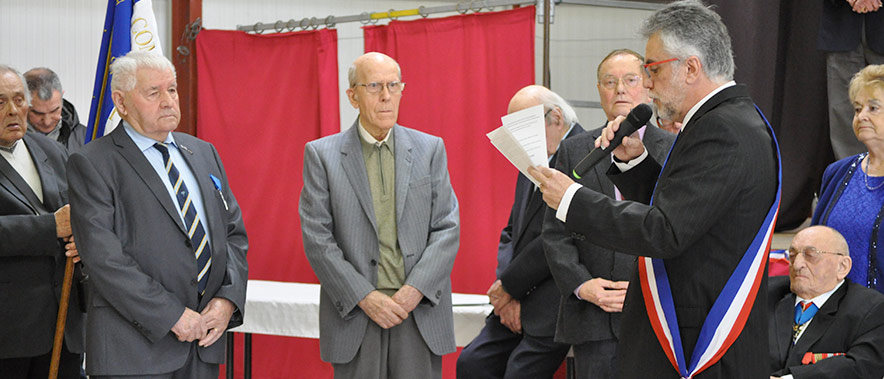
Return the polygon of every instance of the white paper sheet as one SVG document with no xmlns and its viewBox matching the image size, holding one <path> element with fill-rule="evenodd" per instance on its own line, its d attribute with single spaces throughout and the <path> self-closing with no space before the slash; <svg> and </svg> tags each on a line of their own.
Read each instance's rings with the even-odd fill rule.
<svg viewBox="0 0 884 379">
<path fill-rule="evenodd" d="M 535 166 L 548 167 L 548 159 L 546 149 L 545 125 L 542 105 L 538 105 L 501 117 L 504 125 L 486 134 L 491 142 L 513 165 L 536 185 L 540 184 L 526 172 L 528 167 Z"/>
</svg>

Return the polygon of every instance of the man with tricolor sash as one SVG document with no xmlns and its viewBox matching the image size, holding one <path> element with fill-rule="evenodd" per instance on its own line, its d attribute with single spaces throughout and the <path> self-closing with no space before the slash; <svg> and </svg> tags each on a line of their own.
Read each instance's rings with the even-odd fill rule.
<svg viewBox="0 0 884 379">
<path fill-rule="evenodd" d="M 852 266 L 847 242 L 839 232 L 829 227 L 816 225 L 805 229 L 796 234 L 788 251 L 790 266 L 789 276 L 772 277 L 770 281 L 771 313 L 769 324 L 770 366 L 771 378 L 795 379 L 814 378 L 884 378 L 884 295 L 845 279 Z"/>
<path fill-rule="evenodd" d="M 540 181 L 544 199 L 568 231 L 603 247 L 639 257 L 624 303 L 616 360 L 617 378 L 767 378 L 767 296 L 766 260 L 779 202 L 779 151 L 771 128 L 748 94 L 747 88 L 732 81 L 734 68 L 730 38 L 719 16 L 698 1 L 677 1 L 649 16 L 640 30 L 647 39 L 643 82 L 662 117 L 683 124 L 668 157 L 662 165 L 651 159 L 639 138 L 623 137 L 622 144 L 612 151 L 615 159 L 607 174 L 628 201 L 617 201 L 574 182 L 567 174 L 539 167 L 528 171 Z M 608 148 L 624 117 L 610 121 L 595 145 Z"/>
</svg>

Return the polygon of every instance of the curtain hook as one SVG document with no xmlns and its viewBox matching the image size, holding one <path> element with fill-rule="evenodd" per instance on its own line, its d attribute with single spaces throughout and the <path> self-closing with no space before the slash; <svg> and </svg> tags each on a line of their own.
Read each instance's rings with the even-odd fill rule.
<svg viewBox="0 0 884 379">
<path fill-rule="evenodd" d="M 284 26 L 281 20 L 279 20 L 274 23 L 274 29 L 275 29 L 277 33 L 282 33 L 283 29 L 284 31 Z"/>
<path fill-rule="evenodd" d="M 424 6 L 419 6 L 418 9 L 418 13 L 422 18 L 426 18 L 430 15 L 429 14 L 426 10 L 426 7 Z"/>
<path fill-rule="evenodd" d="M 264 30 L 264 25 L 260 22 L 258 22 L 253 26 L 255 34 L 263 34 Z"/>
<path fill-rule="evenodd" d="M 466 2 L 464 1 L 459 1 L 456 5 L 455 11 L 461 14 L 465 14 L 469 11 L 469 7 L 468 7 L 463 10 L 460 9 L 460 5 L 462 4 L 466 4 Z"/>
<path fill-rule="evenodd" d="M 289 32 L 294 32 L 297 26 L 294 19 L 291 19 L 286 22 L 286 28 L 287 28 Z"/>
<path fill-rule="evenodd" d="M 329 15 L 325 20 L 326 28 L 332 28 L 336 25 L 335 22 L 335 18 L 333 15 Z"/>
</svg>

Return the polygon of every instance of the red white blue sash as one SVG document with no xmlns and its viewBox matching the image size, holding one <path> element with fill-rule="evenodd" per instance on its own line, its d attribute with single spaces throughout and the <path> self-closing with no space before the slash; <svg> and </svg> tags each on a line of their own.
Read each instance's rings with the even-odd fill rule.
<svg viewBox="0 0 884 379">
<path fill-rule="evenodd" d="M 744 327 L 760 286 L 768 256 L 772 235 L 778 212 L 781 192 L 781 168 L 778 145 L 772 128 L 760 109 L 756 106 L 758 112 L 764 120 L 773 139 L 776 152 L 778 171 L 778 180 L 776 198 L 768 212 L 763 223 L 746 252 L 714 303 L 707 316 L 692 354 L 690 362 L 685 361 L 670 285 L 663 260 L 644 257 L 638 258 L 638 266 L 641 288 L 649 319 L 656 336 L 669 360 L 681 377 L 690 378 L 716 363 L 739 336 Z"/>
</svg>

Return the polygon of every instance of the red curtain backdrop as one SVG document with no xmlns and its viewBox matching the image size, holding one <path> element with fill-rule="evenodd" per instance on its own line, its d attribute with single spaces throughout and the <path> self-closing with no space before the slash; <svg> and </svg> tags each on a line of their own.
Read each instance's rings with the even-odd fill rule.
<svg viewBox="0 0 884 379">
<path fill-rule="evenodd" d="M 199 33 L 196 43 L 198 78 L 198 136 L 216 146 L 225 165 L 231 187 L 241 207 L 250 242 L 248 255 L 250 279 L 318 283 L 304 255 L 298 213 L 298 199 L 302 185 L 303 147 L 307 141 L 338 132 L 340 128 L 336 30 L 332 29 L 262 36 L 233 31 L 204 30 Z M 318 340 L 255 335 L 253 341 L 253 374 L 257 378 L 327 377 L 332 367 L 319 359 Z M 236 368 L 239 378 L 242 374 L 242 337 L 238 335 Z"/>
<path fill-rule="evenodd" d="M 407 85 L 401 103 L 399 119 L 400 124 L 442 137 L 445 141 L 452 184 L 459 200 L 461 227 L 460 246 L 451 277 L 454 292 L 484 293 L 495 279 L 496 256 L 501 228 L 506 224 L 512 204 L 517 170 L 491 145 L 485 134 L 500 126 L 500 117 L 505 114 L 510 99 L 518 89 L 534 83 L 534 62 L 535 6 L 506 11 L 410 21 L 392 21 L 386 26 L 371 26 L 364 29 L 366 51 L 381 51 L 399 61 Z"/>
</svg>

